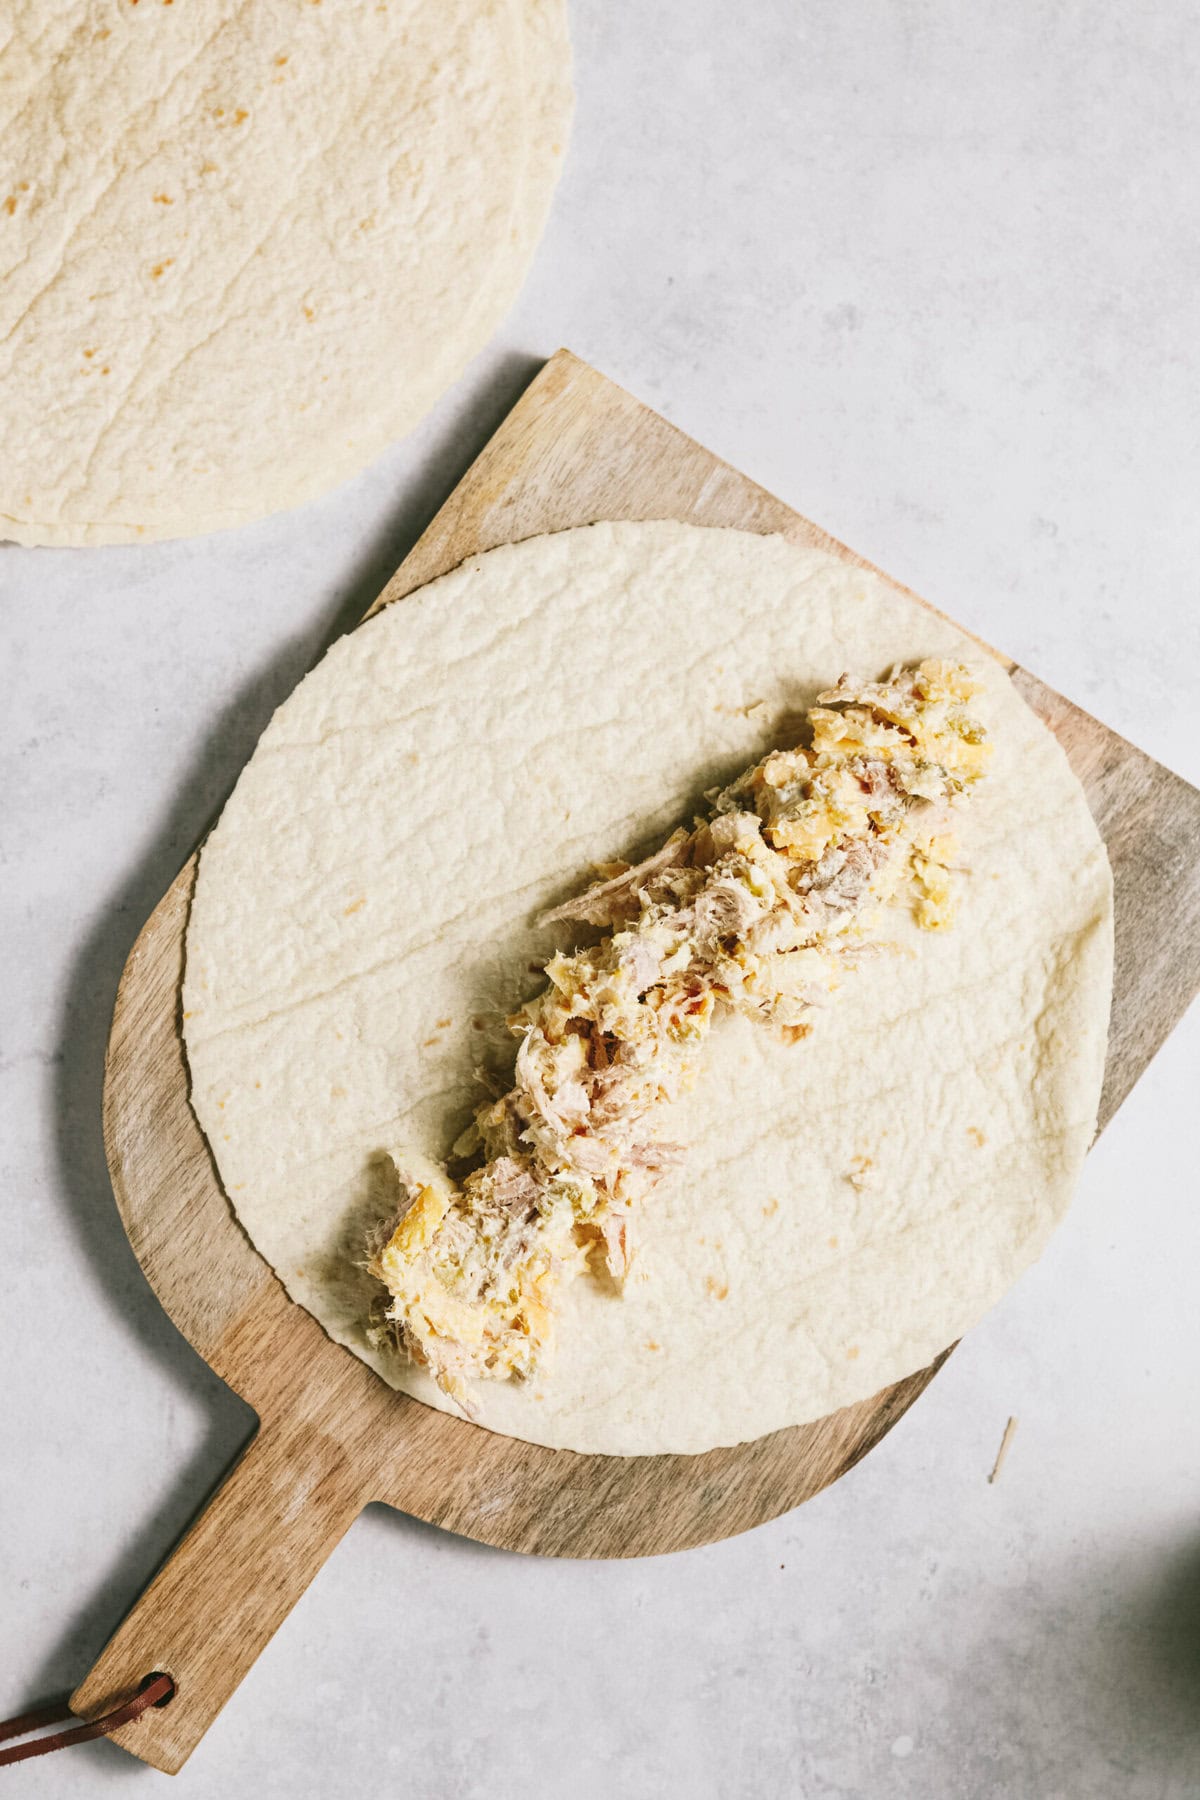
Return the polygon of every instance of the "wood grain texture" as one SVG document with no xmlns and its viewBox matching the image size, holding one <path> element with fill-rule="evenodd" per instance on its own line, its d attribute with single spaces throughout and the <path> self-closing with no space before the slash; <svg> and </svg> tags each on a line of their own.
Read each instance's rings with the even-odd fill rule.
<svg viewBox="0 0 1200 1800">
<path fill-rule="evenodd" d="M 177 1697 L 115 1735 L 138 1755 L 167 1771 L 179 1766 L 362 1505 L 380 1499 L 423 1519 L 504 1548 L 560 1556 L 633 1556 L 685 1548 L 739 1532 L 792 1508 L 836 1479 L 873 1447 L 919 1395 L 946 1357 L 877 1396 L 816 1423 L 701 1456 L 587 1457 L 500 1438 L 392 1392 L 289 1298 L 234 1219 L 190 1107 L 178 1012 L 184 933 L 197 860 L 193 856 L 146 925 L 127 963 L 114 1015 L 106 1072 L 105 1137 L 118 1207 L 139 1261 L 170 1316 L 215 1370 L 256 1409 L 262 1425 L 254 1444 L 109 1644 L 72 1704 L 94 1717 L 157 1668 L 176 1677 Z M 605 519 L 666 517 L 775 532 L 870 566 L 565 351 L 552 358 L 472 467 L 371 610 L 394 602 L 477 551 L 540 532 Z M 1117 967 L 1110 1049 L 1100 1121 L 1106 1123 L 1200 985 L 1200 794 L 1007 661 L 1024 696 L 1058 735 L 1084 785 L 1113 862 L 1117 899 Z"/>
</svg>

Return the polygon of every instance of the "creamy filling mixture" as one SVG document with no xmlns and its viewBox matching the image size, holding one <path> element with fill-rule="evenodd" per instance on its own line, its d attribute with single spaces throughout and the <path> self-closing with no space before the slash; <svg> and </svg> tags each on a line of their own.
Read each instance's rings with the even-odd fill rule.
<svg viewBox="0 0 1200 1800">
<path fill-rule="evenodd" d="M 872 952 L 886 906 L 907 896 L 920 926 L 936 931 L 952 923 L 953 817 L 985 770 L 991 747 L 969 704 L 980 690 L 966 667 L 932 659 L 876 683 L 843 677 L 809 712 L 809 746 L 774 750 L 711 800 L 709 813 L 637 866 L 611 865 L 584 895 L 544 917 L 604 928 L 601 942 L 547 962 L 548 986 L 508 1021 L 519 1044 L 511 1089 L 478 1108 L 474 1125 L 454 1148 L 456 1162 L 475 1164 L 461 1181 L 400 1175 L 408 1205 L 367 1266 L 388 1291 L 370 1330 L 428 1367 L 438 1384 L 470 1414 L 470 1380 L 528 1377 L 551 1347 L 556 1296 L 584 1269 L 619 1286 L 630 1266 L 637 1210 L 686 1150 L 660 1136 L 664 1109 L 696 1082 L 708 1034 L 723 1009 L 750 1014 L 794 1043 L 809 1035 L 813 1014 L 861 957 Z"/>
</svg>

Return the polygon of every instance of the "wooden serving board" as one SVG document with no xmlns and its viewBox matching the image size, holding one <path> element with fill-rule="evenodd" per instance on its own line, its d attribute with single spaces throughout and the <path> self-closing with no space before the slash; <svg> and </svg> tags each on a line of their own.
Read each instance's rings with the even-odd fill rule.
<svg viewBox="0 0 1200 1800">
<path fill-rule="evenodd" d="M 142 1267 L 168 1313 L 211 1367 L 257 1410 L 261 1427 L 231 1474 L 113 1638 L 71 1702 L 78 1713 L 94 1717 L 128 1696 L 151 1670 L 171 1673 L 176 1696 L 114 1736 L 160 1770 L 176 1771 L 361 1508 L 376 1499 L 494 1546 L 544 1554 L 601 1557 L 644 1555 L 693 1546 L 739 1532 L 796 1506 L 844 1473 L 880 1440 L 931 1380 L 944 1358 L 877 1396 L 816 1423 L 703 1455 L 620 1458 L 557 1452 L 499 1437 L 394 1393 L 293 1303 L 236 1223 L 191 1110 L 178 1013 L 184 934 L 196 866 L 193 855 L 142 931 L 123 972 L 108 1049 L 103 1125 L 119 1212 Z M 774 532 L 859 563 L 863 561 L 564 350 L 535 379 L 371 609 L 391 604 L 474 553 L 526 536 L 602 519 L 664 518 Z M 1062 740 L 1108 845 L 1116 882 L 1116 982 L 1101 1126 L 1115 1111 L 1200 984 L 1200 793 L 1010 663 L 1020 691 Z"/>
</svg>

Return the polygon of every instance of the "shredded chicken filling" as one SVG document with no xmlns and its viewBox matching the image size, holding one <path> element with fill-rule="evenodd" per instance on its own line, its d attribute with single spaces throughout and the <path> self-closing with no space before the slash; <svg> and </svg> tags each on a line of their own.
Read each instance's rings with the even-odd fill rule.
<svg viewBox="0 0 1200 1800">
<path fill-rule="evenodd" d="M 552 1343 L 556 1295 L 585 1268 L 620 1284 L 629 1268 L 638 1208 L 686 1152 L 659 1135 L 665 1108 L 696 1082 L 709 1032 L 722 1011 L 748 1014 L 796 1042 L 810 1033 L 812 1014 L 871 945 L 886 906 L 907 894 L 919 925 L 937 930 L 951 923 L 952 817 L 985 769 L 991 746 L 969 706 L 979 689 L 966 667 L 930 660 L 876 683 L 844 677 L 810 709 L 808 747 L 773 750 L 731 785 L 711 796 L 708 816 L 677 832 L 647 861 L 604 871 L 607 878 L 542 921 L 567 920 L 606 929 L 600 943 L 548 960 L 546 988 L 508 1021 L 519 1043 L 511 1089 L 483 1105 L 454 1154 L 477 1163 L 462 1181 L 417 1179 L 400 1170 L 408 1206 L 368 1266 L 388 1291 L 373 1333 L 397 1343 L 470 1413 L 470 1380 L 529 1377 Z"/>
</svg>

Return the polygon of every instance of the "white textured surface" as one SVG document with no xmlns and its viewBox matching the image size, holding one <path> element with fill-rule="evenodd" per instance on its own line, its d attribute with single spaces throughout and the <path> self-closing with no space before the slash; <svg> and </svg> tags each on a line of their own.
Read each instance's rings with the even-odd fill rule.
<svg viewBox="0 0 1200 1800">
<path fill-rule="evenodd" d="M 150 1296 L 116 1226 L 99 1146 L 99 1062 L 116 976 L 136 929 L 224 794 L 267 716 L 335 627 L 362 608 L 542 354 L 564 339 L 742 467 L 1194 780 L 1200 777 L 1192 719 L 1169 696 L 1197 679 L 1196 239 L 1187 206 L 1200 35 L 1183 0 L 1152 9 L 877 5 L 755 7 L 751 31 L 715 2 L 620 9 L 587 0 L 572 7 L 581 105 L 571 159 L 534 277 L 501 338 L 416 437 L 351 486 L 308 510 L 220 539 L 102 552 L 3 552 L 2 1176 L 7 1212 L 0 1295 L 5 1450 L 0 1469 L 0 1713 L 72 1684 L 248 1430 L 250 1418 L 180 1342 Z M 1194 1016 L 1174 1037 L 1089 1160 L 1077 1206 L 1044 1260 L 960 1350 L 911 1416 L 846 1482 L 787 1519 L 722 1547 L 637 1565 L 545 1564 L 494 1554 L 374 1509 L 355 1528 L 178 1781 L 194 1797 L 403 1795 L 409 1800 L 804 1796 L 804 1800 L 1182 1800 L 1200 1791 L 1200 1675 L 1194 1091 L 1200 1031 Z M 157 1780 L 112 1746 L 94 1745 L 12 1774 L 11 1791 L 62 1800 L 151 1788 Z M 1009 1412 L 1021 1420 L 999 1483 L 985 1480 Z"/>
</svg>

